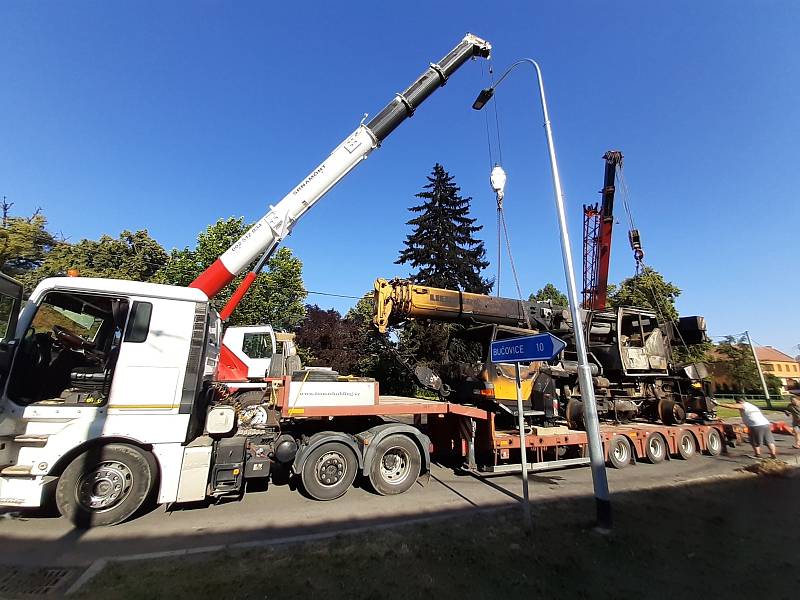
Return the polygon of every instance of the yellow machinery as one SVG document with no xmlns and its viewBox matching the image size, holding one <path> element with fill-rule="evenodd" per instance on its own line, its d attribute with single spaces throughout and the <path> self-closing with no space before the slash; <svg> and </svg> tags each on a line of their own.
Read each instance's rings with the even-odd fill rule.
<svg viewBox="0 0 800 600">
<path fill-rule="evenodd" d="M 482 360 L 475 365 L 463 365 L 457 377 L 448 382 L 448 386 L 456 391 L 457 400 L 474 402 L 482 399 L 492 399 L 512 407 L 516 399 L 514 368 L 511 364 L 491 363 L 490 343 L 494 340 L 535 334 L 551 327 L 553 308 L 548 302 L 530 302 L 418 285 L 406 279 L 381 279 L 376 280 L 374 286 L 374 326 L 384 334 L 388 328 L 410 319 L 425 318 L 446 322 L 455 322 L 476 325 L 458 334 L 460 338 L 480 344 Z M 527 400 L 531 397 L 540 363 L 521 366 L 523 399 Z M 549 387 L 541 393 L 548 394 L 555 391 Z"/>
</svg>

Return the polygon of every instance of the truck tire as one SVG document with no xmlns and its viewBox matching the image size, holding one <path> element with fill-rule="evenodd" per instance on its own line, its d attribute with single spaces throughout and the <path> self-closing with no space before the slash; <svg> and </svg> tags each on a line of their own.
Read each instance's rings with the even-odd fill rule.
<svg viewBox="0 0 800 600">
<path fill-rule="evenodd" d="M 710 456 L 717 456 L 721 454 L 723 447 L 723 441 L 718 429 L 712 427 L 709 431 L 706 437 L 706 453 Z"/>
<path fill-rule="evenodd" d="M 632 452 L 630 443 L 626 437 L 621 435 L 617 435 L 608 443 L 608 464 L 617 469 L 622 469 L 629 465 L 631 460 Z"/>
<path fill-rule="evenodd" d="M 678 455 L 682 460 L 689 460 L 695 456 L 697 448 L 694 436 L 688 431 L 683 431 L 679 434 L 677 443 Z"/>
<path fill-rule="evenodd" d="M 645 452 L 647 461 L 652 464 L 657 464 L 661 462 L 665 459 L 668 451 L 666 443 L 662 435 L 658 433 L 652 433 L 645 439 Z"/>
<path fill-rule="evenodd" d="M 358 461 L 352 450 L 342 443 L 332 442 L 326 442 L 315 449 L 305 458 L 301 471 L 301 482 L 306 493 L 312 498 L 322 501 L 333 500 L 345 494 L 355 480 L 358 468 Z"/>
<path fill-rule="evenodd" d="M 421 455 L 416 443 L 406 435 L 397 434 L 388 436 L 377 444 L 369 469 L 369 481 L 375 492 L 381 495 L 394 495 L 402 493 L 411 488 L 418 478 L 421 468 Z"/>
<path fill-rule="evenodd" d="M 664 398 L 658 402 L 657 409 L 658 415 L 662 423 L 666 425 L 682 424 L 686 418 L 686 412 L 683 407 L 683 406 L 668 398 Z"/>
<path fill-rule="evenodd" d="M 575 398 L 571 398 L 566 405 L 565 414 L 565 418 L 570 429 L 577 430 L 584 430 L 584 415 L 583 404 L 581 400 Z"/>
<path fill-rule="evenodd" d="M 59 479 L 56 488 L 56 502 L 59 512 L 80 528 L 113 525 L 120 523 L 131 517 L 145 502 L 153 490 L 157 472 L 155 459 L 152 455 L 133 446 L 125 444 L 109 444 L 104 446 L 91 448 L 74 459 L 65 469 Z"/>
<path fill-rule="evenodd" d="M 262 390 L 254 390 L 236 394 L 234 398 L 241 408 L 256 406 L 269 402 Z"/>
</svg>

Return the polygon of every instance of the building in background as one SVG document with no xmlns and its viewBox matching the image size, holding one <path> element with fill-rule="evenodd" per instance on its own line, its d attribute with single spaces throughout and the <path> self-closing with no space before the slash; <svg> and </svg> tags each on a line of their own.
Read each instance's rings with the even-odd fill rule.
<svg viewBox="0 0 800 600">
<path fill-rule="evenodd" d="M 755 352 L 763 372 L 765 376 L 769 374 L 773 375 L 781 380 L 783 391 L 800 387 L 800 363 L 794 358 L 770 346 L 755 346 Z"/>
<path fill-rule="evenodd" d="M 715 393 L 728 394 L 741 394 L 743 385 L 745 394 L 763 395 L 763 390 L 755 368 L 750 347 L 746 344 L 735 344 L 735 358 L 726 355 L 716 347 L 708 352 L 708 363 L 714 385 Z M 768 386 L 773 394 L 784 394 L 787 390 L 800 387 L 800 361 L 770 346 L 755 346 L 755 352 Z"/>
</svg>

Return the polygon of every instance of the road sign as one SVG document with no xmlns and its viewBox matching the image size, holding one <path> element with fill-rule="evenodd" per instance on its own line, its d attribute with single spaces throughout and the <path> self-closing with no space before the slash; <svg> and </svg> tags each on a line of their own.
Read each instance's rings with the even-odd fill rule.
<svg viewBox="0 0 800 600">
<path fill-rule="evenodd" d="M 497 363 L 504 363 L 553 360 L 567 345 L 563 340 L 549 333 L 544 333 L 536 335 L 514 338 L 491 342 L 491 361 Z"/>
</svg>

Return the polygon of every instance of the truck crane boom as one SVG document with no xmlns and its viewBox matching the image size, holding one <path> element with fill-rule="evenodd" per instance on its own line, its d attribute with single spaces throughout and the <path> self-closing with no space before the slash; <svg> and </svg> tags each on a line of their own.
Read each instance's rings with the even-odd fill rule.
<svg viewBox="0 0 800 600">
<path fill-rule="evenodd" d="M 603 310 L 606 306 L 610 255 L 614 217 L 613 210 L 615 190 L 615 180 L 617 169 L 622 166 L 623 156 L 620 151 L 609 151 L 604 154 L 605 166 L 601 205 L 584 205 L 584 308 L 592 310 Z"/>
<path fill-rule="evenodd" d="M 261 265 L 272 254 L 279 244 L 291 231 L 296 222 L 335 185 L 371 153 L 395 129 L 407 118 L 413 115 L 415 109 L 437 89 L 445 84 L 450 76 L 471 57 L 489 57 L 491 47 L 490 43 L 468 33 L 459 44 L 438 63 L 434 63 L 404 92 L 400 93 L 367 124 L 362 124 L 332 151 L 329 157 L 313 170 L 279 202 L 274 206 L 210 266 L 189 285 L 201 290 L 210 298 L 214 296 L 258 257 L 262 254 Z"/>
<path fill-rule="evenodd" d="M 552 330 L 554 325 L 554 314 L 560 317 L 559 322 L 563 321 L 568 313 L 561 307 L 555 307 L 549 302 L 536 302 L 524 301 L 419 285 L 407 279 L 397 279 L 387 280 L 379 277 L 374 283 L 374 313 L 373 322 L 378 331 L 385 333 L 388 327 L 412 318 L 430 318 L 438 321 L 494 324 L 515 327 L 527 327 L 526 313 L 533 329 Z"/>
</svg>

